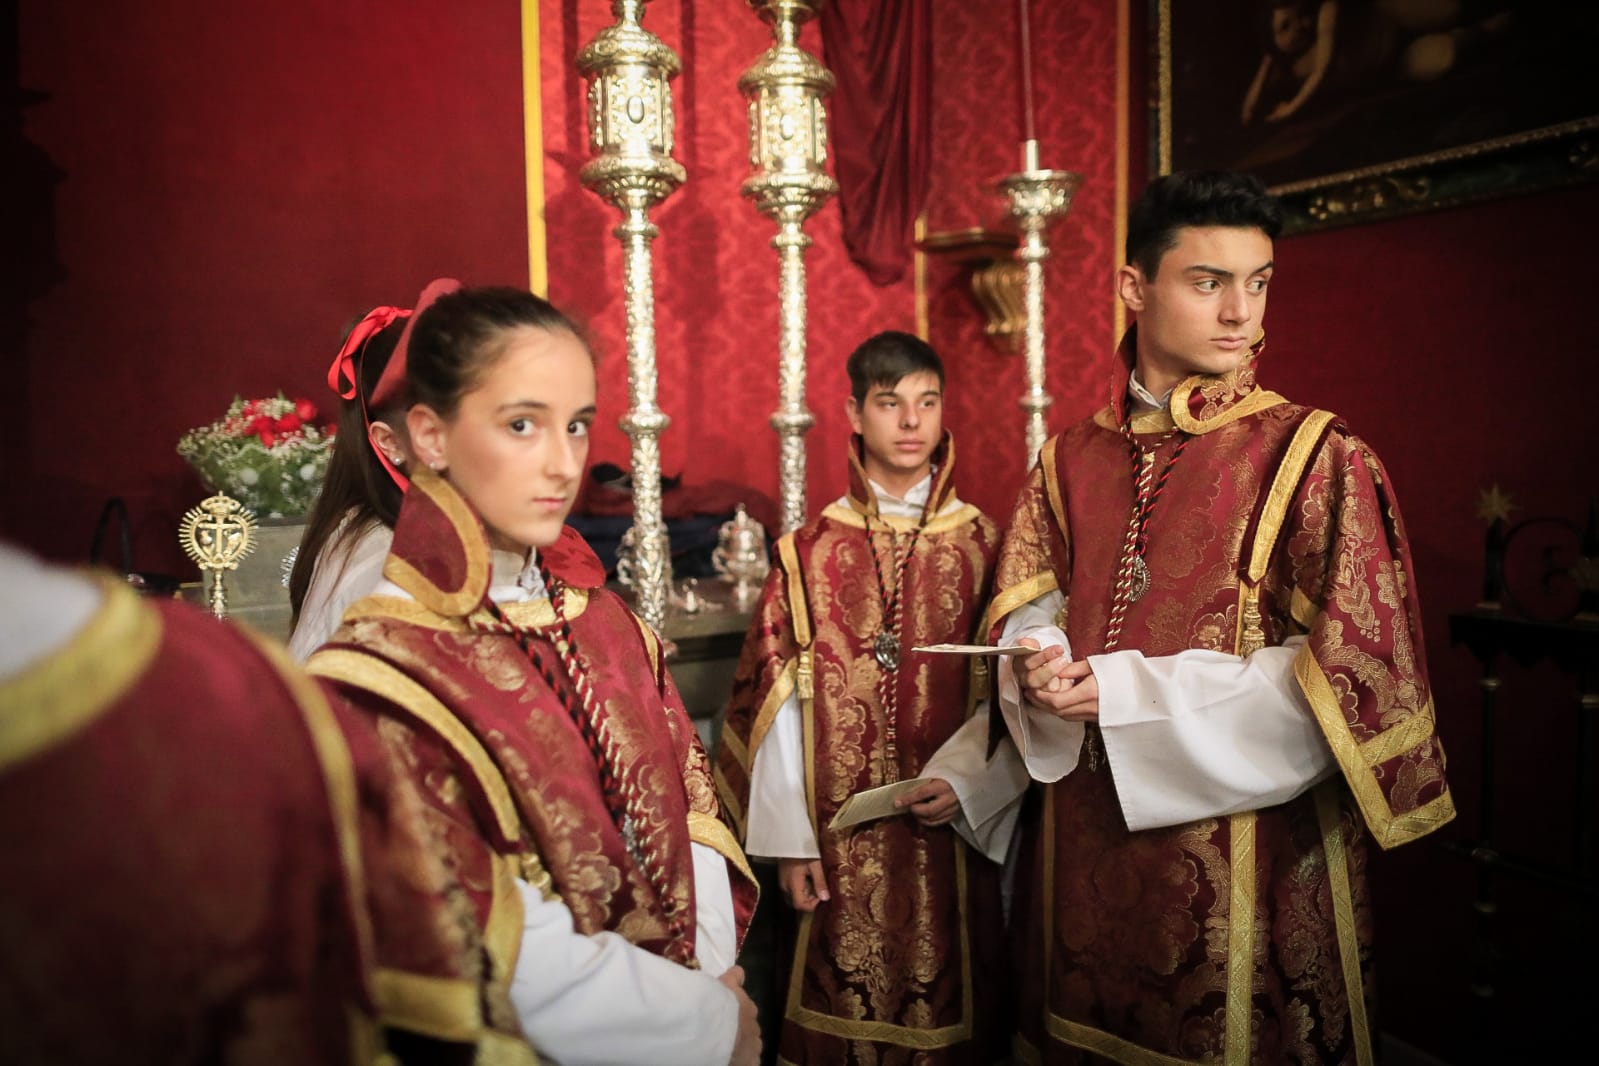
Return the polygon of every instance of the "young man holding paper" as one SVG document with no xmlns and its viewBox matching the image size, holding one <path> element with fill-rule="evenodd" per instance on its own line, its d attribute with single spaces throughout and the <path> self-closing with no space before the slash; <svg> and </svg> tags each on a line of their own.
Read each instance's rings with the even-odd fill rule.
<svg viewBox="0 0 1599 1066">
<path fill-rule="evenodd" d="M 800 914 L 780 1042 L 781 1060 L 792 1063 L 989 1062 L 990 1017 L 1001 989 L 973 986 L 974 952 L 999 946 L 999 874 L 1028 777 L 1008 740 L 987 758 L 986 672 L 994 659 L 912 650 L 979 635 L 999 537 L 994 523 L 953 494 L 954 445 L 942 426 L 943 367 L 934 350 L 913 335 L 887 331 L 865 341 L 850 357 L 850 492 L 801 529 L 783 538 L 745 644 L 717 758 L 717 780 L 724 808 L 751 855 L 777 858 L 782 893 Z M 887 787 L 891 814 L 845 825 L 839 813 L 852 796 Z"/>
</svg>

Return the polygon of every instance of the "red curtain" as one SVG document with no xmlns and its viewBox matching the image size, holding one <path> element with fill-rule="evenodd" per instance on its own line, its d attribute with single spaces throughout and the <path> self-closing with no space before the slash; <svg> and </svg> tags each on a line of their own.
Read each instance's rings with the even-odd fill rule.
<svg viewBox="0 0 1599 1066">
<path fill-rule="evenodd" d="M 931 0 L 834 0 L 823 8 L 819 21 L 826 64 L 838 80 L 829 104 L 836 177 L 839 183 L 844 242 L 850 256 L 875 285 L 888 285 L 902 278 L 910 261 L 913 224 L 927 197 L 931 140 Z"/>
</svg>

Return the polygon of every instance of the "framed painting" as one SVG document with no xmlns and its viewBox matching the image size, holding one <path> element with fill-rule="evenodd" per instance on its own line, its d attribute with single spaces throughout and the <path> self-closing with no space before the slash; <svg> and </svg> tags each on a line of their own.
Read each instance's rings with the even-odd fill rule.
<svg viewBox="0 0 1599 1066">
<path fill-rule="evenodd" d="M 1290 232 L 1372 219 L 1599 178 L 1599 78 L 1591 72 L 1599 54 L 1599 3 L 1546 0 L 1152 0 L 1156 81 L 1152 148 L 1160 171 L 1219 168 L 1248 171 L 1260 176 L 1285 203 Z"/>
</svg>

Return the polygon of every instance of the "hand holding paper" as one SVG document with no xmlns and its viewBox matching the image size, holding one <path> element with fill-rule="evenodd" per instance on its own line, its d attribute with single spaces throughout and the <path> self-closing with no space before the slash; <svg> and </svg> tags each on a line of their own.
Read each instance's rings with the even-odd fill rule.
<svg viewBox="0 0 1599 1066">
<path fill-rule="evenodd" d="M 921 779 L 910 779 L 858 792 L 846 799 L 828 825 L 829 830 L 841 829 L 866 821 L 905 813 L 893 803 L 899 796 L 924 783 Z"/>
</svg>

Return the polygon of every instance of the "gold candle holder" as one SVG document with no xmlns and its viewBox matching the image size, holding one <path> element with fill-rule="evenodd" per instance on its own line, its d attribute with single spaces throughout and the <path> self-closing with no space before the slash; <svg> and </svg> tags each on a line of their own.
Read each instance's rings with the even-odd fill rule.
<svg viewBox="0 0 1599 1066">
<path fill-rule="evenodd" d="M 592 159 L 579 173 L 583 184 L 620 211 L 623 220 L 613 232 L 623 245 L 629 409 L 619 423 L 631 440 L 631 479 L 634 504 L 635 594 L 639 615 L 659 631 L 665 622 L 668 590 L 667 563 L 669 556 L 662 515 L 659 437 L 671 420 L 658 406 L 651 243 L 658 232 L 648 212 L 684 182 L 685 170 L 672 156 L 674 118 L 669 80 L 681 71 L 678 56 L 659 38 L 639 25 L 646 0 L 613 0 L 612 9 L 619 22 L 601 31 L 577 56 L 578 69 L 588 80 L 588 118 Z"/>
<path fill-rule="evenodd" d="M 256 521 L 253 513 L 240 502 L 222 493 L 216 493 L 185 513 L 179 528 L 180 544 L 185 552 L 209 577 L 209 605 L 216 618 L 227 618 L 226 594 L 223 576 L 224 571 L 237 569 L 240 561 L 254 550 Z"/>
<path fill-rule="evenodd" d="M 780 440 L 781 529 L 785 533 L 801 527 L 806 517 L 806 455 L 803 437 L 816 420 L 805 404 L 805 387 L 807 298 L 804 255 L 812 240 L 803 232 L 803 223 L 837 192 L 837 183 L 826 173 L 827 127 L 824 100 L 836 83 L 823 64 L 796 44 L 800 26 L 817 14 L 826 0 L 748 0 L 749 6 L 773 28 L 774 43 L 737 82 L 748 103 L 751 175 L 741 185 L 741 193 L 779 226 L 771 243 L 779 255 L 779 407 L 769 419 Z"/>
<path fill-rule="evenodd" d="M 1045 389 L 1045 349 L 1043 263 L 1050 255 L 1047 239 L 1048 228 L 1066 215 L 1081 176 L 1073 172 L 1039 168 L 1036 140 L 1024 144 L 1024 169 L 1000 180 L 997 187 L 1007 198 L 1010 217 L 1017 223 L 1021 239 L 1015 254 L 1025 271 L 1024 300 L 1026 310 L 1025 349 L 1027 389 L 1019 403 L 1027 413 L 1026 438 L 1026 467 L 1030 469 L 1046 439 L 1045 412 L 1054 401 Z"/>
</svg>

